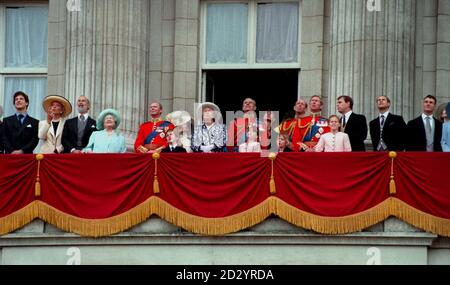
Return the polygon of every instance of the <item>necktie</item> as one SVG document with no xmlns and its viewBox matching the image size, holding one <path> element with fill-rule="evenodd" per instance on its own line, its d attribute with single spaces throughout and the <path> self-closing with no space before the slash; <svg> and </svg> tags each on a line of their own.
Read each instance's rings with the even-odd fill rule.
<svg viewBox="0 0 450 285">
<path fill-rule="evenodd" d="M 427 151 L 433 151 L 433 138 L 432 129 L 430 121 L 430 117 L 428 116 L 426 116 L 425 121 L 426 121 L 425 126 L 426 133 L 427 147 Z"/>
<path fill-rule="evenodd" d="M 387 149 L 387 148 L 383 140 L 383 129 L 385 121 L 385 117 L 386 116 L 382 115 L 379 117 L 381 118 L 380 125 L 380 140 L 379 144 L 377 148 L 379 151 L 383 151 Z"/>
<path fill-rule="evenodd" d="M 342 127 L 345 128 L 346 124 L 346 118 L 344 114 L 342 117 Z"/>
<path fill-rule="evenodd" d="M 84 122 L 85 121 L 85 117 L 82 115 L 81 114 L 79 118 L 81 122 Z"/>
<path fill-rule="evenodd" d="M 19 114 L 18 117 L 18 121 L 19 119 L 20 124 L 23 124 L 23 120 L 24 116 L 23 114 Z"/>
</svg>

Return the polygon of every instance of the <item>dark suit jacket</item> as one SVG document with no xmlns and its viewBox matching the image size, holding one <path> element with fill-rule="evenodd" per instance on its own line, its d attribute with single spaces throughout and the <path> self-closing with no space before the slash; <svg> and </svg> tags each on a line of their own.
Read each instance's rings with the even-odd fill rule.
<svg viewBox="0 0 450 285">
<path fill-rule="evenodd" d="M 423 121 L 422 116 L 420 116 L 408 122 L 407 127 L 407 132 L 406 151 L 426 151 L 426 136 L 425 127 Z M 442 123 L 433 117 L 434 121 L 434 151 L 442 151 L 441 141 L 442 135 Z"/>
<path fill-rule="evenodd" d="M 352 113 L 349 118 L 346 124 L 344 132 L 348 134 L 351 143 L 352 151 L 365 151 L 364 139 L 365 141 L 368 131 L 366 117 L 363 115 Z"/>
<path fill-rule="evenodd" d="M 175 150 L 171 150 L 169 146 L 165 147 L 167 148 L 162 149 L 162 151 L 160 152 L 164 153 L 173 152 L 184 153 L 188 152 L 183 147 L 177 146 L 173 149 Z"/>
<path fill-rule="evenodd" d="M 16 150 L 21 150 L 25 153 L 32 153 L 39 141 L 38 136 L 38 129 L 39 121 L 33 118 L 28 115 L 24 120 L 23 124 L 21 125 L 15 114 L 4 119 L 3 124 L 3 134 L 2 136 L 3 146 L 5 150 L 5 153 L 10 153 Z"/>
<path fill-rule="evenodd" d="M 84 131 L 82 139 L 82 147 L 77 147 L 78 131 L 78 116 L 65 121 L 62 138 L 62 144 L 64 148 L 64 153 L 70 153 L 72 149 L 82 150 L 88 144 L 90 136 L 91 136 L 92 132 L 97 131 L 96 125 L 96 121 L 89 117 L 88 117 Z"/>
<path fill-rule="evenodd" d="M 402 116 L 396 115 L 390 113 L 385 120 L 382 137 L 389 151 L 404 151 L 405 147 L 406 124 Z M 380 129 L 379 118 L 378 116 L 369 123 L 371 137 L 374 149 L 374 151 L 377 151 L 377 148 L 380 141 Z"/>
</svg>

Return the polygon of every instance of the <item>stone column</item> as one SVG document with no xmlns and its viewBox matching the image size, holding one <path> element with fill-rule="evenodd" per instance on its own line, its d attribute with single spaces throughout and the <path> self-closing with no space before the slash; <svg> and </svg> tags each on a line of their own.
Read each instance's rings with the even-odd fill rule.
<svg viewBox="0 0 450 285">
<path fill-rule="evenodd" d="M 301 23 L 301 53 L 300 60 L 301 64 L 300 81 L 300 96 L 308 101 L 310 97 L 314 95 L 318 95 L 322 97 L 325 103 L 327 100 L 328 95 L 323 88 L 326 74 L 328 76 L 328 72 L 324 66 L 323 57 L 328 49 L 327 42 L 326 44 L 324 25 L 326 21 L 324 14 L 324 0 L 304 0 L 302 4 Z M 323 112 L 327 114 L 327 107 L 325 104 Z"/>
<path fill-rule="evenodd" d="M 151 14 L 150 21 L 149 79 L 150 80 L 149 93 L 152 100 L 158 100 L 163 104 L 165 114 L 175 110 L 186 110 L 192 114 L 194 101 L 198 92 L 198 62 L 199 38 L 198 34 L 199 18 L 199 0 L 151 0 L 150 5 Z"/>
<path fill-rule="evenodd" d="M 122 116 L 122 123 L 120 127 L 127 139 L 128 146 L 133 143 L 139 124 L 147 120 L 148 108 L 147 92 L 148 88 L 148 78 L 147 65 L 148 61 L 149 7 L 149 0 L 81 0 L 81 12 L 67 12 L 65 45 L 66 49 L 65 76 L 65 96 L 74 102 L 79 95 L 87 95 L 91 100 L 91 114 L 97 116 L 104 108 L 116 108 Z"/>
<path fill-rule="evenodd" d="M 439 103 L 450 101 L 450 0 L 438 0 L 437 31 L 437 56 L 436 61 L 437 65 L 436 84 L 436 95 Z"/>
<path fill-rule="evenodd" d="M 174 45 L 174 50 L 173 55 L 174 59 L 173 76 L 174 80 L 173 85 L 173 110 L 185 110 L 193 114 L 194 103 L 197 95 L 198 69 L 199 38 L 198 34 L 199 28 L 199 0 L 175 0 L 175 22 Z"/>
<path fill-rule="evenodd" d="M 355 100 L 354 111 L 365 114 L 368 120 L 373 119 L 377 113 L 375 98 L 379 95 L 386 95 L 391 98 L 391 112 L 404 115 L 406 121 L 412 117 L 414 92 L 415 44 L 415 22 L 416 0 L 381 0 L 381 11 L 370 12 L 367 8 L 367 0 L 332 0 L 330 10 L 331 14 L 330 27 L 331 31 L 329 85 L 329 113 L 336 112 L 336 99 L 341 95 L 348 95 Z"/>
</svg>

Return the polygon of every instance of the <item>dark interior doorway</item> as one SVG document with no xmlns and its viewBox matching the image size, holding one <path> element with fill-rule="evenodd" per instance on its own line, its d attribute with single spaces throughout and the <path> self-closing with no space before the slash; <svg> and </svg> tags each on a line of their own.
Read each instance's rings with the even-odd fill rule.
<svg viewBox="0 0 450 285">
<path fill-rule="evenodd" d="M 243 100 L 248 97 L 255 99 L 257 103 L 257 111 L 264 111 L 268 110 L 275 111 L 279 111 L 280 121 L 286 113 L 292 109 L 297 99 L 298 89 L 298 69 L 272 69 L 268 70 L 210 70 L 206 71 L 206 100 L 218 104 L 224 116 L 226 111 L 234 111 L 241 110 Z"/>
</svg>

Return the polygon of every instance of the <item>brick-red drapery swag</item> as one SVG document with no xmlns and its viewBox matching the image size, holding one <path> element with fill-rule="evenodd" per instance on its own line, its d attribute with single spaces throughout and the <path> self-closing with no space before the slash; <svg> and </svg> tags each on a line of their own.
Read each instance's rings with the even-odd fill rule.
<svg viewBox="0 0 450 285">
<path fill-rule="evenodd" d="M 444 236 L 450 236 L 450 153 L 282 153 L 268 157 L 262 157 L 258 154 L 227 153 L 211 154 L 170 154 L 153 155 L 147 154 L 19 155 L 0 155 L 0 234 L 9 233 L 39 218 L 63 230 L 86 236 L 104 236 L 123 231 L 146 220 L 152 215 L 156 215 L 169 222 L 192 232 L 207 235 L 221 235 L 241 230 L 259 223 L 271 215 L 275 215 L 295 225 L 324 234 L 341 234 L 359 231 L 393 216 L 424 230 Z"/>
</svg>

